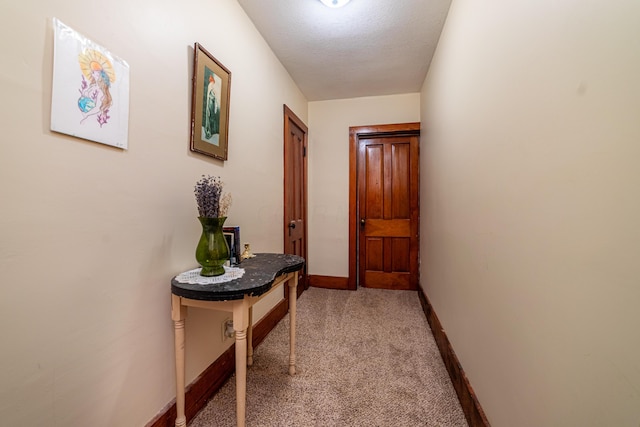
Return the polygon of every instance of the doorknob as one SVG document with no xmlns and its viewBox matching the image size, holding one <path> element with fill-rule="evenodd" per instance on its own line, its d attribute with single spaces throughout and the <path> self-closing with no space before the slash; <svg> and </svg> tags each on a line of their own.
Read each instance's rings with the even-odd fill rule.
<svg viewBox="0 0 640 427">
<path fill-rule="evenodd" d="M 288 226 L 291 229 L 295 229 L 296 226 L 294 221 L 291 221 Z"/>
<path fill-rule="evenodd" d="M 361 218 L 360 223 L 361 226 L 365 226 L 365 222 L 366 222 L 365 218 Z"/>
</svg>

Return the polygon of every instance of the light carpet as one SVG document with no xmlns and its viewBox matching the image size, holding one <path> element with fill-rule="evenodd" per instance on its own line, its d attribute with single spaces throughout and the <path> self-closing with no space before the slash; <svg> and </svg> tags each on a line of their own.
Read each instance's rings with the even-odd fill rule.
<svg viewBox="0 0 640 427">
<path fill-rule="evenodd" d="M 268 426 L 324 427 L 335 426 L 418 426 L 449 427 L 468 426 L 415 291 L 396 291 L 360 288 L 356 291 L 348 291 L 310 288 L 298 298 L 297 312 L 296 357 L 297 375 L 288 375 L 289 335 L 289 316 L 284 317 L 255 351 L 253 366 L 248 369 L 246 425 L 251 427 Z M 188 427 L 235 427 L 235 374 L 223 386 Z"/>
</svg>

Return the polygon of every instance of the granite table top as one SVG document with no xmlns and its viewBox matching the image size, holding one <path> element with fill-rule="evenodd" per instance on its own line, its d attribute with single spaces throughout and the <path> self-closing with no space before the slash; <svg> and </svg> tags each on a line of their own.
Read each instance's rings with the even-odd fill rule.
<svg viewBox="0 0 640 427">
<path fill-rule="evenodd" d="M 278 276 L 300 270 L 305 264 L 304 258 L 290 254 L 259 253 L 253 258 L 244 260 L 237 266 L 245 270 L 242 277 L 224 283 L 204 284 L 197 284 L 183 283 L 177 280 L 177 276 L 171 280 L 171 292 L 175 295 L 195 300 L 212 301 L 219 301 L 243 299 L 245 295 L 252 296 L 259 296 L 269 291 Z"/>
</svg>

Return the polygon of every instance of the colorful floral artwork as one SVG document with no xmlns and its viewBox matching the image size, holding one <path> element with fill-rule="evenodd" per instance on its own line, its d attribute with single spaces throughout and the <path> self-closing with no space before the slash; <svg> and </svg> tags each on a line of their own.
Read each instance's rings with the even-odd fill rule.
<svg viewBox="0 0 640 427">
<path fill-rule="evenodd" d="M 54 18 L 53 22 L 55 34 L 51 130 L 126 149 L 128 142 L 129 76 L 129 67 L 127 63 Z"/>
<path fill-rule="evenodd" d="M 80 97 L 78 101 L 78 106 L 84 115 L 80 123 L 92 116 L 97 116 L 98 123 L 102 126 L 108 122 L 109 116 L 108 117 L 109 108 L 113 102 L 110 92 L 110 88 L 116 77 L 112 64 L 103 54 L 96 50 L 88 49 L 78 56 L 80 68 L 83 73 L 80 91 Z"/>
</svg>

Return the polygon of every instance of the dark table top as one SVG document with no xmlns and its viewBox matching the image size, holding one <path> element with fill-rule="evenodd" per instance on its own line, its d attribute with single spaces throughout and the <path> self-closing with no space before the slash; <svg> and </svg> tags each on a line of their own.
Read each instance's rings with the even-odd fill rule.
<svg viewBox="0 0 640 427">
<path fill-rule="evenodd" d="M 304 266 L 305 260 L 300 256 L 288 254 L 258 253 L 254 258 L 246 259 L 237 266 L 245 270 L 244 275 L 240 278 L 228 282 L 202 285 L 177 282 L 176 277 L 171 280 L 171 290 L 173 294 L 190 299 L 208 301 L 219 301 L 243 299 L 245 295 L 254 296 L 262 295 L 270 290 L 276 278 L 280 275 L 300 270 Z"/>
</svg>

